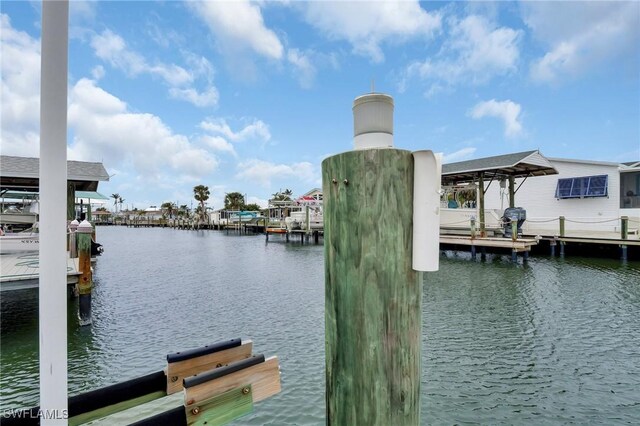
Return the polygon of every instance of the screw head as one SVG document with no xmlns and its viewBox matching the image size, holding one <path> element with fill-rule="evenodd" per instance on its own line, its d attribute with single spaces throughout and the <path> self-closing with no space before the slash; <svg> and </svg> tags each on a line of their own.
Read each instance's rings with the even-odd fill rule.
<svg viewBox="0 0 640 426">
<path fill-rule="evenodd" d="M 245 387 L 242 389 L 242 393 L 245 395 L 249 393 L 250 389 L 248 387 Z"/>
<path fill-rule="evenodd" d="M 337 184 L 337 179 L 333 178 L 332 181 L 333 184 Z"/>
<path fill-rule="evenodd" d="M 195 407 L 191 410 L 192 414 L 196 415 L 199 414 L 200 410 L 199 407 Z"/>
<path fill-rule="evenodd" d="M 172 376 L 171 378 L 171 382 L 175 383 L 178 379 L 178 376 Z"/>
<path fill-rule="evenodd" d="M 348 185 L 349 183 L 348 179 L 344 179 L 343 182 L 345 185 Z"/>
</svg>

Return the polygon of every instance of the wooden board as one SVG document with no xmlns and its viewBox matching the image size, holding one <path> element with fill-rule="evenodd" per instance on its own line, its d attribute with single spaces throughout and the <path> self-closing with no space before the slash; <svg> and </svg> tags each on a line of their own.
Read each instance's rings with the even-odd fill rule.
<svg viewBox="0 0 640 426">
<path fill-rule="evenodd" d="M 518 250 L 530 250 L 532 246 L 537 244 L 537 240 L 531 239 L 524 240 L 520 239 L 513 241 L 511 239 L 503 238 L 478 238 L 472 239 L 469 237 L 441 236 L 440 239 L 440 244 L 463 245 L 482 247 L 489 247 L 508 248 Z"/>
<path fill-rule="evenodd" d="M 233 420 L 252 412 L 253 404 L 252 385 L 246 385 L 228 391 L 199 403 L 197 407 L 190 407 L 186 409 L 187 424 L 198 426 L 219 426 L 227 424 Z"/>
<path fill-rule="evenodd" d="M 218 352 L 198 357 L 183 361 L 170 363 L 166 368 L 167 380 L 167 393 L 170 394 L 183 390 L 183 379 L 187 377 L 237 361 L 250 357 L 252 352 L 252 340 L 242 341 L 240 346 L 235 347 Z"/>
<path fill-rule="evenodd" d="M 146 403 L 134 406 L 126 410 L 115 413 L 105 417 L 82 424 L 87 425 L 113 426 L 126 425 L 151 417 L 159 413 L 178 407 L 183 406 L 183 396 L 180 392 L 175 394 L 163 397 Z"/>
<path fill-rule="evenodd" d="M 420 424 L 421 332 L 421 274 L 412 270 L 413 176 L 413 157 L 410 151 L 392 149 L 373 149 L 348 152 L 325 159 L 322 164 L 323 171 L 325 263 L 326 420 L 328 425 L 416 425 Z"/>
<path fill-rule="evenodd" d="M 192 406 L 213 397 L 242 386 L 252 385 L 253 403 L 258 402 L 281 391 L 279 365 L 278 358 L 274 356 L 267 359 L 264 362 L 204 383 L 185 389 L 185 406 L 188 409 Z"/>
</svg>

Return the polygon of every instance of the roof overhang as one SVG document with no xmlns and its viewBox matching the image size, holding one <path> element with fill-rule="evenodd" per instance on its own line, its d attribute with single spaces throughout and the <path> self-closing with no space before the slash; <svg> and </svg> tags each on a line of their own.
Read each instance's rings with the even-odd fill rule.
<svg viewBox="0 0 640 426">
<path fill-rule="evenodd" d="M 38 191 L 39 187 L 39 158 L 28 157 L 6 156 L 0 156 L 0 188 L 5 189 Z M 93 162 L 67 161 L 67 170 L 68 182 L 75 185 L 76 190 L 89 191 L 97 191 L 99 181 L 109 181 L 109 176 L 102 163 Z"/>
<path fill-rule="evenodd" d="M 452 185 L 477 181 L 482 173 L 486 179 L 501 179 L 510 177 L 519 178 L 535 176 L 542 176 L 558 174 L 558 172 L 548 159 L 537 151 L 529 151 L 525 152 L 517 153 L 447 164 L 443 165 L 442 178 L 443 185 Z"/>
</svg>

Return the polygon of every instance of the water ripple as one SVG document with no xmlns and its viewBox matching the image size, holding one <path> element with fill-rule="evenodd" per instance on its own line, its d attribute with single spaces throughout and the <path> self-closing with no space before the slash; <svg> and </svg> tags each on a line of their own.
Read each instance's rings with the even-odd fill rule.
<svg viewBox="0 0 640 426">
<path fill-rule="evenodd" d="M 440 272 L 426 274 L 423 295 L 423 337 L 422 424 L 602 423 L 607 424 L 640 424 L 640 265 L 604 260 L 532 258 L 528 266 L 512 266 L 508 256 L 489 256 L 487 262 L 471 262 L 465 253 L 448 252 L 442 259 Z M 257 405 L 253 414 L 239 420 L 238 425 L 301 425 L 324 424 L 324 303 L 323 250 L 320 246 L 264 242 L 264 237 L 163 229 L 98 228 L 99 239 L 107 248 L 95 267 L 92 327 L 77 327 L 77 300 L 69 301 L 69 387 L 71 395 L 164 368 L 166 353 L 236 337 L 253 339 L 256 352 L 279 355 L 282 373 L 282 393 Z M 28 406 L 37 402 L 38 366 L 37 291 L 2 294 L 0 405 L 4 408 Z"/>
</svg>

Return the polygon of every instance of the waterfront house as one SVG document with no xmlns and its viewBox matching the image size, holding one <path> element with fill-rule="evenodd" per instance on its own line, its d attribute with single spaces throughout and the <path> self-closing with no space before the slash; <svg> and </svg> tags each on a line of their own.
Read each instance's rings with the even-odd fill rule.
<svg viewBox="0 0 640 426">
<path fill-rule="evenodd" d="M 640 219 L 640 207 L 637 194 L 640 189 L 640 168 L 632 165 L 627 166 L 619 163 L 598 161 L 555 158 L 547 158 L 558 172 L 557 176 L 545 176 L 534 179 L 518 179 L 515 185 L 520 185 L 516 198 L 516 205 L 525 208 L 527 212 L 525 232 L 533 234 L 553 234 L 558 233 L 559 222 L 555 219 L 565 216 L 567 232 L 576 231 L 591 233 L 619 233 L 621 224 L 619 218 L 627 215 L 631 220 L 629 229 L 636 230 Z M 505 191 L 497 185 L 488 189 L 486 196 L 486 208 L 501 209 L 505 206 Z"/>
</svg>

